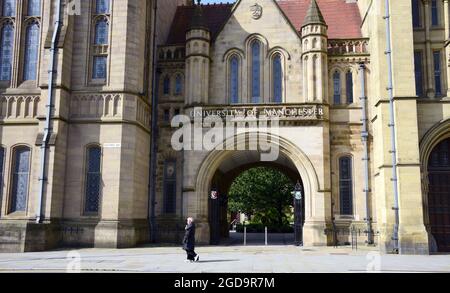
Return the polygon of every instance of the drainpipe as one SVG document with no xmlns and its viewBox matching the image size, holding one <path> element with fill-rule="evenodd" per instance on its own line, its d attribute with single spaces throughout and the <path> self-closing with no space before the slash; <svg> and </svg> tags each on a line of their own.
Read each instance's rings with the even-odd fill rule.
<svg viewBox="0 0 450 293">
<path fill-rule="evenodd" d="M 392 180 L 394 196 L 394 204 L 393 208 L 395 215 L 395 220 L 392 239 L 394 245 L 392 253 L 399 254 L 399 209 L 398 190 L 397 163 L 397 159 L 396 134 L 396 130 L 394 108 L 393 83 L 392 68 L 392 59 L 391 38 L 390 15 L 390 9 L 389 0 L 385 0 L 385 17 L 384 17 L 386 24 L 386 43 L 387 48 L 385 53 L 387 57 L 388 67 L 388 85 L 387 89 L 389 97 L 390 102 L 389 106 L 390 116 L 390 124 L 389 124 L 391 135 L 391 142 L 392 150 L 391 148 L 392 162 Z"/>
<path fill-rule="evenodd" d="M 364 155 L 363 159 L 364 163 L 364 190 L 366 202 L 366 216 L 365 220 L 367 225 L 367 244 L 369 245 L 373 244 L 371 224 L 371 219 L 369 203 L 369 194 L 370 190 L 369 183 L 369 160 L 368 140 L 369 134 L 368 129 L 367 106 L 367 98 L 365 94 L 365 67 L 364 63 L 360 63 L 359 68 L 360 73 L 361 93 L 362 115 L 362 123 L 363 121 L 362 134 L 361 133 L 364 150 Z"/>
<path fill-rule="evenodd" d="M 50 61 L 48 73 L 49 73 L 48 82 L 48 102 L 46 106 L 46 118 L 43 138 L 41 148 L 40 174 L 39 179 L 40 183 L 37 206 L 36 217 L 36 223 L 42 223 L 42 212 L 43 208 L 42 203 L 44 194 L 45 184 L 47 181 L 46 174 L 46 170 L 45 166 L 47 158 L 47 151 L 50 138 L 52 133 L 51 122 L 52 117 L 54 95 L 53 91 L 54 89 L 53 82 L 55 73 L 57 72 L 55 68 L 55 63 L 56 53 L 58 49 L 57 47 L 57 43 L 60 32 L 61 26 L 61 0 L 56 0 L 56 14 L 57 18 L 55 21 L 55 23 L 50 51 Z"/>
<path fill-rule="evenodd" d="M 153 10 L 153 42 L 152 65 L 153 74 L 152 79 L 152 105 L 151 128 L 150 156 L 149 185 L 149 195 L 148 208 L 149 214 L 150 236 L 150 242 L 152 243 L 156 242 L 156 234 L 157 230 L 156 225 L 156 216 L 155 212 L 156 200 L 156 179 L 157 157 L 158 122 L 158 115 L 157 70 L 157 64 L 156 60 L 157 52 L 157 43 L 156 36 L 157 32 L 156 28 L 157 22 L 157 0 L 155 0 Z"/>
</svg>

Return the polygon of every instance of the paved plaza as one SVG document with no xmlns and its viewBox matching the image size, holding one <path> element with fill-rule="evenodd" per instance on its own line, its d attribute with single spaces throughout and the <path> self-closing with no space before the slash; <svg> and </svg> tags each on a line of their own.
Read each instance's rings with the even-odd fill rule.
<svg viewBox="0 0 450 293">
<path fill-rule="evenodd" d="M 216 246 L 198 247 L 197 251 L 201 256 L 200 263 L 184 263 L 185 253 L 180 247 L 148 247 L 129 249 L 95 249 L 61 250 L 48 252 L 17 254 L 0 254 L 0 272 L 107 272 L 142 273 L 150 272 L 175 273 L 189 272 L 196 273 L 241 273 L 245 272 L 264 273 L 321 272 L 450 272 L 450 255 L 416 256 L 381 255 L 375 251 L 366 247 L 360 247 L 357 252 L 348 247 L 333 248 L 329 247 L 318 248 L 298 247 L 288 245 L 266 246 L 257 245 L 253 246 Z"/>
</svg>

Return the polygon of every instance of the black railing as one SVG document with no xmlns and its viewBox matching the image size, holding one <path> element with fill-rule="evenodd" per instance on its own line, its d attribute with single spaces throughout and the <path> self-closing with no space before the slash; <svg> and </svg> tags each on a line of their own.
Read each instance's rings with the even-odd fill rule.
<svg viewBox="0 0 450 293">
<path fill-rule="evenodd" d="M 374 239 L 374 238 L 379 236 L 379 232 L 373 231 L 369 232 L 363 229 L 358 229 L 354 227 L 350 228 L 339 228 L 328 228 L 324 230 L 325 235 L 332 237 L 332 242 L 334 247 L 336 248 L 340 246 L 347 245 L 351 245 L 352 249 L 357 251 L 359 240 L 363 237 L 368 240 L 368 233 L 370 233 L 370 239 Z M 339 243 L 339 235 L 342 238 L 349 237 L 350 242 Z M 365 241 L 367 244 L 367 240 Z"/>
</svg>

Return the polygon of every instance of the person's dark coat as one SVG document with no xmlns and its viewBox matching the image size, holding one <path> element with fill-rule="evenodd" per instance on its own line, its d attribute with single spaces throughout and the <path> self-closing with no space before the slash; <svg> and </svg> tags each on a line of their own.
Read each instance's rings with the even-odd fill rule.
<svg viewBox="0 0 450 293">
<path fill-rule="evenodd" d="M 183 249 L 186 250 L 194 250 L 195 248 L 195 225 L 193 222 L 185 227 L 185 235 L 183 239 Z"/>
</svg>

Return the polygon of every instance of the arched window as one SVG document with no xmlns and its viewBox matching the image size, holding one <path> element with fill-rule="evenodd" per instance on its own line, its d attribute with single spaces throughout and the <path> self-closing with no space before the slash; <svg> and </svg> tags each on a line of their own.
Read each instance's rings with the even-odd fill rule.
<svg viewBox="0 0 450 293">
<path fill-rule="evenodd" d="M 11 17 L 15 16 L 16 4 L 16 0 L 3 0 L 2 11 L 2 16 L 7 17 Z"/>
<path fill-rule="evenodd" d="M 176 76 L 175 83 L 175 95 L 182 95 L 183 89 L 183 78 L 181 74 L 179 74 Z"/>
<path fill-rule="evenodd" d="M 333 99 L 335 105 L 337 105 L 341 104 L 341 79 L 339 71 L 336 71 L 333 75 L 333 86 L 334 90 Z"/>
<path fill-rule="evenodd" d="M 10 209 L 9 209 L 11 213 L 18 212 L 25 212 L 28 197 L 29 181 L 30 157 L 31 152 L 29 147 L 20 146 L 14 149 L 13 155 L 12 174 L 11 197 Z"/>
<path fill-rule="evenodd" d="M 168 76 L 166 76 L 163 81 L 163 94 L 165 95 L 169 95 L 170 93 L 170 77 Z"/>
<path fill-rule="evenodd" d="M 95 45 L 105 45 L 109 43 L 108 41 L 109 31 L 109 25 L 107 20 L 103 18 L 97 21 L 95 28 Z"/>
<path fill-rule="evenodd" d="M 252 56 L 252 73 L 251 80 L 252 92 L 251 90 L 252 96 L 252 102 L 254 103 L 258 103 L 260 102 L 261 92 L 261 84 L 260 86 L 261 78 L 261 45 L 259 41 L 254 41 L 252 44 L 251 48 Z"/>
<path fill-rule="evenodd" d="M 99 211 L 101 191 L 101 148 L 98 146 L 91 146 L 87 148 L 86 167 L 86 173 L 85 196 L 85 205 L 84 209 L 85 213 L 92 214 L 97 214 Z"/>
<path fill-rule="evenodd" d="M 28 4 L 27 11 L 28 16 L 39 16 L 41 13 L 41 0 L 28 0 Z"/>
<path fill-rule="evenodd" d="M 4 169 L 4 165 L 5 153 L 5 149 L 2 147 L 0 147 L 0 198 L 2 198 L 3 192 L 3 187 Z"/>
<path fill-rule="evenodd" d="M 96 0 L 96 14 L 108 14 L 109 12 L 109 1 L 111 0 Z"/>
<path fill-rule="evenodd" d="M 13 51 L 14 29 L 12 24 L 5 24 L 2 29 L 1 33 L 0 48 L 0 80 L 7 81 L 11 80 L 12 58 Z"/>
<path fill-rule="evenodd" d="M 421 27 L 420 10 L 420 4 L 421 0 L 412 0 L 412 13 L 413 27 L 416 28 Z"/>
<path fill-rule="evenodd" d="M 39 39 L 39 26 L 37 22 L 33 22 L 28 25 L 26 32 L 25 49 L 24 72 L 23 77 L 24 81 L 31 80 L 36 80 L 37 76 L 37 63 L 38 59 Z"/>
<path fill-rule="evenodd" d="M 351 71 L 348 71 L 346 74 L 346 90 L 347 104 L 351 104 L 354 102 L 353 91 L 353 75 Z"/>
<path fill-rule="evenodd" d="M 230 60 L 230 89 L 229 88 L 230 94 L 230 102 L 233 104 L 238 104 L 240 99 L 239 94 L 239 59 L 237 56 L 233 56 Z"/>
<path fill-rule="evenodd" d="M 352 158 L 347 156 L 339 159 L 339 184 L 340 206 L 340 215 L 353 215 L 353 195 Z"/>
<path fill-rule="evenodd" d="M 274 57 L 273 62 L 273 88 L 274 90 L 273 95 L 274 103 L 282 103 L 282 96 L 283 84 L 282 86 L 283 79 L 282 62 L 281 56 L 278 54 Z"/>
<path fill-rule="evenodd" d="M 164 194 L 164 214 L 176 214 L 176 199 L 177 195 L 176 188 L 176 162 L 171 160 L 166 160 L 164 168 L 164 186 L 163 190 Z"/>
</svg>

